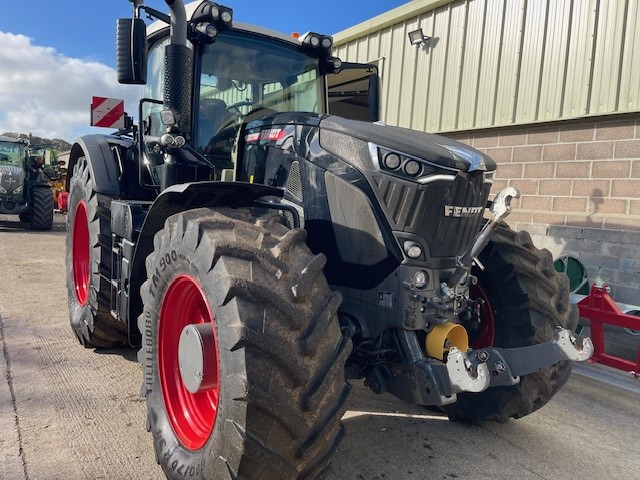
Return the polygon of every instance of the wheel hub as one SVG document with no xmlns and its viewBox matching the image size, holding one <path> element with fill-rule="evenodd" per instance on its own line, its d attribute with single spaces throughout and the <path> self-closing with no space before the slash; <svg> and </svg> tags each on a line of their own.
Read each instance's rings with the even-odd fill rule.
<svg viewBox="0 0 640 480">
<path fill-rule="evenodd" d="M 217 372 L 215 358 L 215 337 L 210 323 L 200 323 L 185 326 L 180 335 L 178 350 L 179 369 L 182 381 L 187 390 L 194 394 L 217 387 Z"/>
<path fill-rule="evenodd" d="M 90 239 L 87 208 L 85 202 L 81 200 L 78 204 L 75 211 L 72 230 L 72 269 L 75 293 L 78 302 L 82 307 L 87 303 L 89 292 L 90 268 Z"/>
<path fill-rule="evenodd" d="M 159 319 L 158 340 L 158 366 L 163 399 L 167 414 L 173 430 L 184 447 L 190 450 L 197 450 L 203 447 L 211 434 L 216 421 L 220 392 L 220 369 L 214 324 L 214 317 L 198 281 L 193 277 L 186 275 L 180 275 L 172 280 L 164 296 Z"/>
</svg>

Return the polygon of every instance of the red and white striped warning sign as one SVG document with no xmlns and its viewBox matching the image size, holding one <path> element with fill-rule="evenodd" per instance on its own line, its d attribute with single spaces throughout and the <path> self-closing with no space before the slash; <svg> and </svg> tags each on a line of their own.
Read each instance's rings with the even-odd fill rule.
<svg viewBox="0 0 640 480">
<path fill-rule="evenodd" d="M 104 127 L 120 129 L 125 127 L 125 119 L 124 100 L 92 96 L 91 113 L 91 126 Z"/>
</svg>

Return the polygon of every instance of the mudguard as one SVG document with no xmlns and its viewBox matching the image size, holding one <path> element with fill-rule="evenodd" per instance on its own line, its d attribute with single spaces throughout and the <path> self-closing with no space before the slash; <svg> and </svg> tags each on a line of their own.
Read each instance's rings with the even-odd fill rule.
<svg viewBox="0 0 640 480">
<path fill-rule="evenodd" d="M 153 251 L 153 240 L 156 233 L 162 229 L 167 218 L 173 215 L 184 211 L 202 207 L 228 207 L 235 208 L 256 206 L 256 201 L 263 197 L 270 196 L 282 198 L 284 194 L 284 189 L 264 185 L 241 182 L 219 182 L 199 182 L 174 185 L 167 188 L 159 195 L 150 208 L 146 216 L 137 240 L 130 273 L 130 297 L 128 317 L 129 335 L 130 343 L 135 346 L 140 340 L 136 319 L 142 311 L 142 303 L 139 290 L 146 277 L 145 266 L 146 257 Z"/>
<path fill-rule="evenodd" d="M 114 157 L 111 149 L 112 145 L 118 145 L 126 147 L 132 146 L 134 142 L 111 136 L 99 134 L 93 134 L 80 137 L 75 142 L 71 151 L 69 160 L 68 171 L 72 172 L 75 165 L 82 156 L 86 157 L 95 186 L 95 192 L 115 197 L 120 196 L 120 191 L 119 176 Z M 66 187 L 68 191 L 71 175 L 68 175 Z"/>
</svg>

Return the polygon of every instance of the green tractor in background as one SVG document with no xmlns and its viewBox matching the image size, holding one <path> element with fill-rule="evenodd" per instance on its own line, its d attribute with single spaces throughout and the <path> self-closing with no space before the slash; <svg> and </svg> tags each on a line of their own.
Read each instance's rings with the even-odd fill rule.
<svg viewBox="0 0 640 480">
<path fill-rule="evenodd" d="M 50 154 L 50 164 L 45 163 L 45 147 L 31 147 L 28 140 L 0 136 L 0 214 L 17 214 L 22 222 L 27 223 L 32 230 L 48 230 L 52 229 L 54 210 L 54 200 L 51 188 L 51 182 L 60 176 L 58 165 L 55 161 L 55 155 Z"/>
</svg>

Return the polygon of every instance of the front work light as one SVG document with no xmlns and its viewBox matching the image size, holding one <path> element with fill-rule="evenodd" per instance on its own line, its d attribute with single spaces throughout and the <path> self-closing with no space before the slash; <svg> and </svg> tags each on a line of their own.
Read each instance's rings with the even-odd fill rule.
<svg viewBox="0 0 640 480">
<path fill-rule="evenodd" d="M 422 248 L 419 244 L 411 241 L 404 242 L 404 249 L 405 253 L 408 257 L 412 259 L 416 259 L 420 257 L 423 253 Z"/>
<path fill-rule="evenodd" d="M 160 112 L 160 116 L 162 124 L 166 126 L 172 126 L 177 125 L 178 121 L 177 120 L 177 115 L 173 110 L 169 109 L 165 109 Z"/>
</svg>

